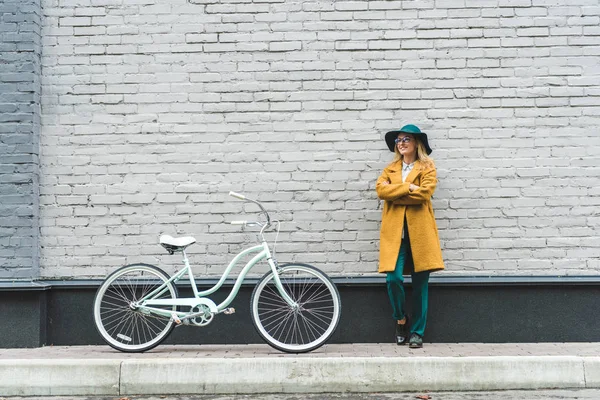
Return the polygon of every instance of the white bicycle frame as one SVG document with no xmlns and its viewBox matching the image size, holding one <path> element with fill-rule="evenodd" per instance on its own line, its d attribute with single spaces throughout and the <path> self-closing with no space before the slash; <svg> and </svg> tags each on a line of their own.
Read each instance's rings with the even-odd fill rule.
<svg viewBox="0 0 600 400">
<path fill-rule="evenodd" d="M 236 296 L 246 275 L 259 261 L 266 259 L 273 274 L 273 279 L 280 294 L 290 307 L 297 308 L 297 304 L 286 292 L 281 282 L 276 264 L 272 258 L 270 249 L 263 236 L 262 244 L 245 249 L 234 257 L 218 282 L 210 289 L 203 291 L 198 291 L 190 263 L 184 250 L 182 250 L 185 267 L 174 275 L 167 281 L 136 302 L 132 303 L 131 307 L 139 309 L 143 312 L 147 312 L 167 317 L 172 317 L 174 313 L 178 318 L 189 318 L 191 313 L 179 311 L 173 311 L 163 308 L 159 308 L 155 306 L 184 306 L 192 308 L 206 306 L 212 315 L 224 312 Z M 252 259 L 248 261 L 238 276 L 229 296 L 221 303 L 217 305 L 213 301 L 206 297 L 220 289 L 234 267 L 242 257 L 255 252 L 259 252 Z M 168 290 L 167 283 L 176 282 L 187 274 L 195 297 L 168 299 L 155 299 Z M 261 236 L 264 229 L 266 224 L 261 231 Z"/>
</svg>

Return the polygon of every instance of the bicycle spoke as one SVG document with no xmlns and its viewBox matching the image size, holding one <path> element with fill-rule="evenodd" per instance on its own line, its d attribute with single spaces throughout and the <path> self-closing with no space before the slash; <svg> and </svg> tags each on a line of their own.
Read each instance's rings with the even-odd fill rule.
<svg viewBox="0 0 600 400">
<path fill-rule="evenodd" d="M 306 318 L 304 318 L 303 321 L 305 324 L 306 328 L 310 330 L 314 337 L 316 338 L 321 335 L 324 331 L 322 328 L 314 324 L 315 323 Z"/>
<path fill-rule="evenodd" d="M 305 317 L 303 317 L 302 320 L 302 322 L 304 325 L 305 330 L 307 334 L 307 337 L 311 337 L 312 335 L 312 340 L 316 340 L 318 337 L 318 331 L 316 331 L 316 329 L 311 326 Z"/>
<path fill-rule="evenodd" d="M 113 333 L 122 326 L 126 325 L 127 323 L 131 317 L 131 313 L 127 312 L 123 313 L 121 317 L 116 319 L 117 320 L 108 321 L 110 324 L 110 322 L 114 322 L 114 324 L 112 328 L 110 333 L 112 334 Z"/>
<path fill-rule="evenodd" d="M 312 292 L 308 298 L 303 300 L 304 304 L 309 302 L 314 301 L 315 298 L 323 298 L 321 297 L 329 294 L 330 297 L 330 293 L 328 291 L 327 286 L 323 285 L 319 288 L 318 288 Z"/>
<path fill-rule="evenodd" d="M 281 316 L 284 320 L 288 318 L 292 313 L 291 309 L 287 311 L 282 311 L 278 313 L 278 315 L 285 314 Z M 265 319 L 264 322 L 268 322 L 270 323 L 268 323 L 264 324 L 266 328 L 274 324 L 277 320 L 273 321 L 275 322 L 269 322 L 269 320 L 270 319 Z M 278 316 L 276 315 L 275 314 L 271 320 Z M 277 325 L 280 326 L 282 322 L 281 322 Z"/>
<path fill-rule="evenodd" d="M 288 343 L 287 338 L 288 337 L 290 332 L 287 328 L 289 326 L 293 324 L 294 313 L 290 313 L 286 319 L 284 324 L 282 325 L 281 326 L 281 332 L 279 336 L 280 337 L 286 333 L 284 332 L 287 332 L 286 336 L 283 338 L 283 342 Z"/>
</svg>

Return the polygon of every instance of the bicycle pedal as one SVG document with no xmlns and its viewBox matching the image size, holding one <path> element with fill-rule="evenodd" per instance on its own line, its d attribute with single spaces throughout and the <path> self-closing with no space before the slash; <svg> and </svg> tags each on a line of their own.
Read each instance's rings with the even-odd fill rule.
<svg viewBox="0 0 600 400">
<path fill-rule="evenodd" d="M 177 314 L 173 312 L 171 315 L 171 319 L 175 324 L 179 325 L 183 322 L 181 320 L 177 315 Z"/>
<path fill-rule="evenodd" d="M 235 312 L 235 308 L 231 307 L 230 308 L 226 308 L 223 312 L 224 314 L 229 315 L 234 314 Z"/>
</svg>

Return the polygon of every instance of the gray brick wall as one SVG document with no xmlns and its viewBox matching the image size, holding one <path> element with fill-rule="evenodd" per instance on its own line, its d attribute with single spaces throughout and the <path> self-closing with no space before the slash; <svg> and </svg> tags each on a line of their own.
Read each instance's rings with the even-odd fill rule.
<svg viewBox="0 0 600 400">
<path fill-rule="evenodd" d="M 0 279 L 36 278 L 39 274 L 39 159 L 41 64 L 40 56 L 41 50 L 41 13 L 39 0 L 3 0 L 0 4 Z"/>
<path fill-rule="evenodd" d="M 600 128 L 600 7 L 597 0 L 548 1 L 544 0 L 293 1 L 275 0 L 44 0 L 41 162 L 41 274 L 46 277 L 99 276 L 123 264 L 144 260 L 171 269 L 180 258 L 167 256 L 157 243 L 159 234 L 194 235 L 199 242 L 189 250 L 198 274 L 215 275 L 232 255 L 253 240 L 252 233 L 224 223 L 254 209 L 227 197 L 229 189 L 261 199 L 284 222 L 278 248 L 280 260 L 312 262 L 333 274 L 375 273 L 381 206 L 373 190 L 377 175 L 391 158 L 382 139 L 384 131 L 414 122 L 429 133 L 440 175 L 434 202 L 445 260 L 450 274 L 598 274 L 600 270 Z"/>
</svg>

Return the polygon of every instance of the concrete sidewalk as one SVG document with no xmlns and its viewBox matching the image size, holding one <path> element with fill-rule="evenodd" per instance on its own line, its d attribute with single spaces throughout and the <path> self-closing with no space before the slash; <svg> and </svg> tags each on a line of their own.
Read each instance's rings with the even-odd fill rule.
<svg viewBox="0 0 600 400">
<path fill-rule="evenodd" d="M 65 395 L 99 395 L 269 393 L 433 391 L 562 388 L 600 388 L 600 343 L 476 344 L 426 344 L 423 349 L 415 350 L 393 344 L 357 344 L 327 345 L 311 353 L 297 355 L 280 353 L 266 345 L 244 345 L 160 346 L 148 353 L 121 353 L 106 346 L 78 346 L 25 349 L 0 349 L 0 396 Z"/>
</svg>

